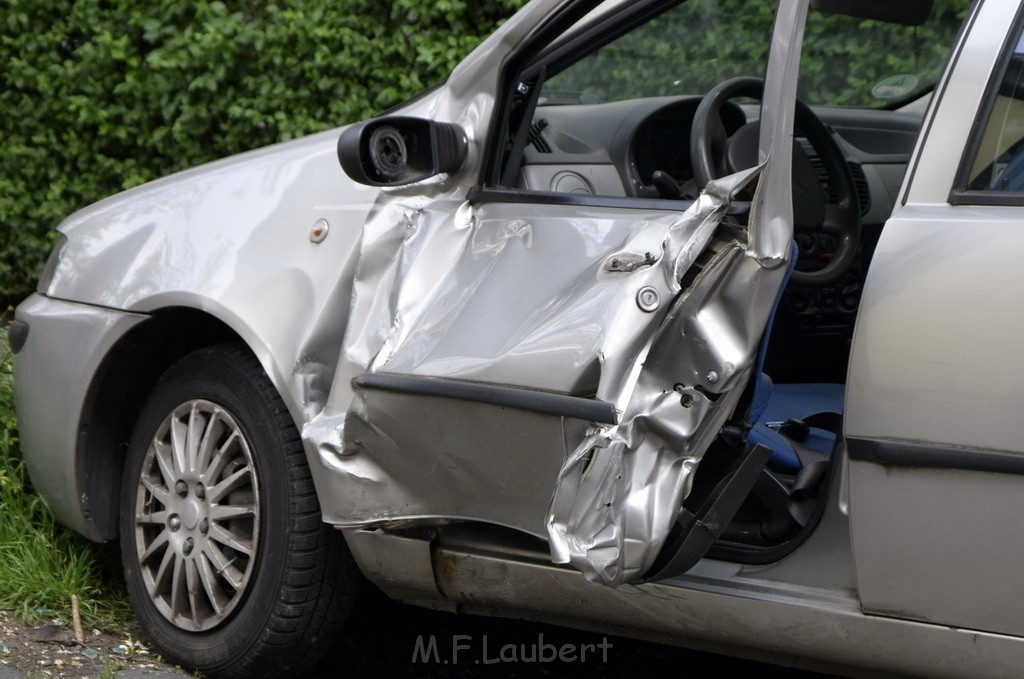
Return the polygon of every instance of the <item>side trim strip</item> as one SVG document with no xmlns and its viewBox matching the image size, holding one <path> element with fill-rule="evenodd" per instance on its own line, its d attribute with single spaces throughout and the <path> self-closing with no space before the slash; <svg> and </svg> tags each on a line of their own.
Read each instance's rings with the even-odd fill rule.
<svg viewBox="0 0 1024 679">
<path fill-rule="evenodd" d="M 579 206 L 605 208 L 616 208 L 640 210 L 661 210 L 667 212 L 681 212 L 689 208 L 694 201 L 682 199 L 673 200 L 619 196 L 582 195 L 531 190 L 515 190 L 500 188 L 485 188 L 473 187 L 468 193 L 467 198 L 474 203 L 501 203 Z"/>
<path fill-rule="evenodd" d="M 1024 455 L 1012 453 L 948 447 L 929 444 L 911 443 L 900 441 L 848 438 L 846 442 L 850 459 L 903 467 L 954 469 L 1007 474 L 1024 475 Z"/>
<path fill-rule="evenodd" d="M 692 206 L 693 200 L 679 199 L 642 198 L 638 197 L 564 194 L 534 190 L 516 190 L 500 188 L 485 188 L 473 187 L 468 193 L 467 198 L 475 203 L 557 205 L 630 210 L 655 210 L 667 212 L 682 212 Z M 749 214 L 751 202 L 733 201 L 726 209 L 726 214 L 733 216 Z"/>
<path fill-rule="evenodd" d="M 420 395 L 433 396 L 489 404 L 607 424 L 618 424 L 618 414 L 611 403 L 593 399 L 541 392 L 522 388 L 509 387 L 441 378 L 381 373 L 365 373 L 352 381 L 355 389 L 372 389 Z"/>
</svg>

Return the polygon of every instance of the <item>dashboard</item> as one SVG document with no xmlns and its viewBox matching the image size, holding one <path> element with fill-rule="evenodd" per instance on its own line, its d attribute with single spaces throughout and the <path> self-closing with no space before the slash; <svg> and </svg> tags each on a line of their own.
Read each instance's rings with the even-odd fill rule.
<svg viewBox="0 0 1024 679">
<path fill-rule="evenodd" d="M 701 96 L 648 98 L 596 104 L 553 105 L 537 107 L 520 171 L 519 186 L 527 190 L 601 196 L 650 197 L 653 171 L 662 170 L 681 183 L 691 180 L 690 139 L 694 114 Z M 883 223 L 892 209 L 921 125 L 922 114 L 869 109 L 813 108 L 814 112 L 834 133 L 856 175 L 862 175 L 862 215 L 865 223 Z M 725 132 L 731 134 L 757 116 L 757 108 L 729 103 L 722 109 Z M 805 150 L 815 159 L 809 145 L 803 144 Z"/>
</svg>

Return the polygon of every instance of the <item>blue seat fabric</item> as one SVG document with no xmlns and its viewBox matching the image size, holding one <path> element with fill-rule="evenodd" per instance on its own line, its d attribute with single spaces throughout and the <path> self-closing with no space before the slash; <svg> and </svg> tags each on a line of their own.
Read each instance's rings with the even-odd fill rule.
<svg viewBox="0 0 1024 679">
<path fill-rule="evenodd" d="M 842 413 L 845 385 L 828 383 L 774 384 L 769 376 L 761 372 L 755 387 L 755 397 L 748 414 L 748 419 L 753 425 L 748 435 L 748 442 L 751 446 L 761 443 L 772 449 L 772 457 L 768 465 L 777 471 L 790 472 L 798 471 L 802 466 L 791 441 L 776 430 L 789 419 L 802 420 L 814 414 L 828 412 Z M 831 453 L 835 440 L 835 433 L 812 427 L 807 439 L 799 443 L 804 446 L 827 455 Z"/>
<path fill-rule="evenodd" d="M 798 250 L 794 241 L 788 272 L 776 298 L 759 349 L 756 367 L 754 393 L 746 419 L 752 426 L 747 439 L 749 445 L 763 444 L 769 447 L 773 453 L 768 465 L 773 469 L 784 472 L 797 472 L 802 465 L 791 441 L 777 431 L 778 427 L 791 419 L 800 420 L 818 413 L 832 412 L 842 414 L 845 385 L 822 383 L 792 384 L 775 384 L 763 369 L 774 318 L 790 276 L 797 260 Z M 800 444 L 827 455 L 831 453 L 836 435 L 823 429 L 811 428 L 809 437 Z"/>
</svg>

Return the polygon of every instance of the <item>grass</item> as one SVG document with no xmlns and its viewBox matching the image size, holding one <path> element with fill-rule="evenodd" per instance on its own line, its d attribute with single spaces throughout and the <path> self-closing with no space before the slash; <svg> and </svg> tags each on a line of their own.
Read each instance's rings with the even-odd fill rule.
<svg viewBox="0 0 1024 679">
<path fill-rule="evenodd" d="M 71 621 L 71 595 L 78 594 L 84 625 L 112 630 L 121 628 L 132 618 L 120 577 L 120 567 L 110 546 L 93 544 L 58 524 L 48 506 L 32 489 L 20 448 L 16 416 L 14 410 L 14 383 L 12 357 L 6 326 L 12 314 L 8 311 L 0 315 L 0 610 L 10 611 L 27 623 L 55 617 Z"/>
<path fill-rule="evenodd" d="M 95 679 L 116 679 L 121 671 L 127 668 L 126 663 L 115 661 L 113 662 L 109 662 L 105 664 Z"/>
</svg>

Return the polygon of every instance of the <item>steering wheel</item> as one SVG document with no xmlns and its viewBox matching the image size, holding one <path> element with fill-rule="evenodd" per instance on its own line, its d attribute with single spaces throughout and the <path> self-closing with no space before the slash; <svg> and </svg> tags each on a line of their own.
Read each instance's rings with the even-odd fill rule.
<svg viewBox="0 0 1024 679">
<path fill-rule="evenodd" d="M 794 232 L 829 234 L 838 242 L 836 252 L 822 269 L 814 271 L 793 270 L 792 280 L 797 283 L 820 285 L 837 281 L 854 262 L 860 238 L 860 210 L 854 181 L 844 154 L 832 134 L 808 106 L 798 99 L 796 103 L 795 125 L 818 154 L 836 198 L 835 204 L 829 203 L 814 167 L 800 145 L 794 142 L 793 157 Z M 722 82 L 709 91 L 696 110 L 692 125 L 690 144 L 692 168 L 698 186 L 703 187 L 710 181 L 756 165 L 758 160 L 759 122 L 747 123 L 729 137 L 721 121 L 720 111 L 725 102 L 734 97 L 762 98 L 764 82 L 761 78 L 741 77 Z"/>
</svg>

